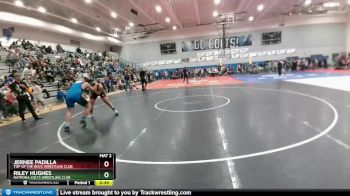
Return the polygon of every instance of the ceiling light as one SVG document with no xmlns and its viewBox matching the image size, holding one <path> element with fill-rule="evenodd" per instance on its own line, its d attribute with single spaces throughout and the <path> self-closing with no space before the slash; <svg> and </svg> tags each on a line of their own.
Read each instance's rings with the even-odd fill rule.
<svg viewBox="0 0 350 196">
<path fill-rule="evenodd" d="M 217 5 L 221 3 L 221 0 L 214 0 L 214 3 Z"/>
<path fill-rule="evenodd" d="M 290 17 L 292 14 L 293 13 L 289 13 Z"/>
<path fill-rule="evenodd" d="M 171 23 L 169 22 L 171 21 L 169 17 L 166 17 L 165 20 L 167 23 Z"/>
<path fill-rule="evenodd" d="M 101 30 L 101 28 L 100 27 L 96 27 L 96 31 L 100 32 Z"/>
<path fill-rule="evenodd" d="M 134 23 L 130 22 L 129 25 L 130 27 L 134 27 Z"/>
<path fill-rule="evenodd" d="M 38 6 L 38 11 L 42 13 L 46 13 L 46 9 L 44 7 L 40 6 L 39 8 Z"/>
<path fill-rule="evenodd" d="M 121 42 L 120 41 L 116 39 L 111 37 L 107 37 L 107 40 L 115 43 L 120 44 Z"/>
<path fill-rule="evenodd" d="M 14 2 L 16 6 L 21 7 L 25 6 L 24 5 L 22 1 L 18 0 L 17 0 Z"/>
<path fill-rule="evenodd" d="M 119 37 L 118 33 L 113 33 L 112 36 L 118 38 Z"/>
<path fill-rule="evenodd" d="M 174 25 L 172 28 L 173 30 L 177 30 L 177 26 Z"/>
<path fill-rule="evenodd" d="M 88 4 L 92 2 L 92 0 L 84 0 L 86 4 L 87 2 Z"/>
<path fill-rule="evenodd" d="M 157 4 L 155 8 L 158 13 L 161 13 L 162 11 L 162 7 L 158 5 Z"/>
<path fill-rule="evenodd" d="M 69 34 L 73 33 L 73 30 L 67 27 L 59 25 L 55 25 L 54 28 L 54 29 L 63 33 L 68 33 Z"/>
<path fill-rule="evenodd" d="M 220 14 L 216 11 L 213 12 L 213 17 L 216 17 Z"/>
<path fill-rule="evenodd" d="M 81 35 L 85 38 L 97 41 L 104 41 L 104 37 L 100 36 L 96 36 L 88 33 L 82 33 Z"/>
<path fill-rule="evenodd" d="M 338 2 L 326 2 L 328 3 L 324 3 L 323 6 L 327 8 L 333 8 L 341 6 L 340 5 L 340 3 Z"/>
<path fill-rule="evenodd" d="M 348 3 L 350 6 L 350 0 L 348 0 L 347 4 Z"/>
<path fill-rule="evenodd" d="M 78 22 L 76 18 L 71 18 L 71 22 L 75 23 L 79 23 Z"/>
<path fill-rule="evenodd" d="M 18 15 L 6 12 L 0 12 L 0 21 L 6 21 L 10 22 L 23 24 L 31 26 L 39 27 L 43 27 L 47 24 L 42 21 L 34 18 Z"/>
<path fill-rule="evenodd" d="M 257 9 L 259 12 L 263 10 L 264 9 L 264 5 L 262 4 L 260 4 L 257 8 Z"/>
<path fill-rule="evenodd" d="M 115 18 L 117 17 L 117 13 L 113 11 L 112 10 L 111 15 L 114 19 Z"/>
<path fill-rule="evenodd" d="M 254 19 L 253 15 L 252 17 L 251 15 L 248 20 L 251 21 L 255 20 Z"/>
<path fill-rule="evenodd" d="M 305 6 L 309 6 L 312 2 L 311 0 L 305 0 Z"/>
</svg>

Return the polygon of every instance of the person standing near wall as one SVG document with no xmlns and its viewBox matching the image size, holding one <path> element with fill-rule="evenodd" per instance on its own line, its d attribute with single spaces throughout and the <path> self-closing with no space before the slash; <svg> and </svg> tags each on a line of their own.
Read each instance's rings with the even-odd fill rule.
<svg viewBox="0 0 350 196">
<path fill-rule="evenodd" d="M 128 71 L 125 71 L 124 75 L 125 87 L 125 91 L 129 91 L 127 90 L 130 89 L 130 77 Z"/>
<path fill-rule="evenodd" d="M 282 68 L 283 64 L 282 61 L 279 61 L 277 64 L 278 75 L 281 76 L 282 74 Z"/>
<path fill-rule="evenodd" d="M 184 66 L 182 73 L 183 71 L 183 84 L 186 80 L 187 83 L 189 83 L 189 76 L 188 69 L 185 67 Z"/>
<path fill-rule="evenodd" d="M 145 91 L 147 86 L 146 73 L 147 72 L 143 69 L 141 69 L 140 74 L 139 72 L 142 87 L 142 91 Z"/>
</svg>

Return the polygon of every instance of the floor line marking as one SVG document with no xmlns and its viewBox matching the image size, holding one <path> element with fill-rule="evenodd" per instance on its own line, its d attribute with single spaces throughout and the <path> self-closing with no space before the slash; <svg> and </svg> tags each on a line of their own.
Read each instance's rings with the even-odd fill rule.
<svg viewBox="0 0 350 196">
<path fill-rule="evenodd" d="M 255 153 L 241 155 L 237 156 L 220 158 L 214 159 L 201 160 L 185 161 L 145 161 L 127 160 L 117 159 L 118 164 L 119 163 L 137 164 L 144 165 L 180 165 L 199 164 L 214 163 L 221 162 L 229 160 L 236 160 L 257 157 L 284 151 L 299 147 L 312 142 L 324 136 L 330 132 L 334 128 L 338 121 L 339 117 L 338 112 L 334 106 L 328 102 L 318 97 L 317 97 L 303 93 L 293 91 L 289 90 L 282 90 L 267 88 L 246 87 L 230 86 L 225 87 L 216 87 L 216 89 L 242 89 L 244 88 L 250 90 L 256 90 L 276 92 L 290 94 L 298 95 L 310 98 L 318 101 L 325 104 L 332 110 L 334 115 L 334 119 L 326 129 L 319 134 L 312 137 L 296 143 L 278 148 L 273 149 L 259 152 Z M 72 147 L 67 144 L 61 139 L 60 139 L 60 143 L 65 147 L 71 151 L 78 153 L 86 153 L 73 147 Z M 59 139 L 60 137 L 60 132 L 64 124 L 64 122 L 58 130 L 57 135 Z M 186 89 L 189 90 L 198 90 L 195 88 L 193 89 Z M 203 87 L 199 89 L 204 89 Z"/>
<path fill-rule="evenodd" d="M 48 149 L 51 145 L 50 145 L 48 146 L 47 146 L 43 148 L 38 151 L 36 151 L 36 153 L 40 153 Z"/>
<path fill-rule="evenodd" d="M 341 104 L 337 102 L 327 98 L 322 98 L 325 100 L 339 106 L 344 107 L 348 109 L 350 109 L 350 105 L 347 105 Z"/>
<path fill-rule="evenodd" d="M 337 144 L 343 147 L 348 150 L 350 150 L 350 146 L 344 142 L 339 139 L 336 138 L 330 135 L 331 134 L 326 134 L 327 139 L 328 138 Z M 303 122 L 296 117 L 289 113 L 288 114 L 289 116 L 294 119 L 298 122 L 310 128 L 311 128 L 320 133 L 323 131 L 313 126 L 308 122 L 307 121 L 303 121 Z"/>
<path fill-rule="evenodd" d="M 121 152 L 119 156 L 117 156 L 117 160 L 118 159 L 124 155 L 131 147 L 133 147 L 136 142 L 140 137 L 146 133 L 147 129 L 148 128 L 144 128 L 136 138 L 132 140 L 122 153 Z"/>
<path fill-rule="evenodd" d="M 221 138 L 221 142 L 223 146 L 225 153 L 226 151 L 227 156 L 231 156 L 228 150 L 228 143 L 224 128 L 223 123 L 222 125 L 222 120 L 223 119 L 219 118 L 217 108 L 215 108 L 215 112 L 218 126 L 218 130 Z M 234 189 L 238 189 L 240 186 L 240 181 L 237 174 L 236 169 L 235 169 L 233 160 L 227 160 L 226 162 L 227 164 L 230 176 L 230 178 L 233 190 Z M 216 103 L 214 97 L 214 93 L 211 87 L 210 88 L 210 89 L 212 100 L 214 104 L 214 108 L 216 105 Z"/>
<path fill-rule="evenodd" d="M 181 111 L 171 110 L 165 109 L 158 107 L 159 104 L 168 101 L 173 101 L 180 98 L 195 97 L 212 97 L 213 100 L 213 96 L 211 95 L 194 95 L 192 96 L 187 96 L 179 97 L 168 99 L 163 100 L 157 103 L 156 103 L 154 107 L 158 110 L 165 112 L 176 113 L 190 113 L 201 112 L 206 111 L 213 110 L 224 107 L 225 106 L 229 104 L 230 104 L 231 100 L 225 97 L 221 96 L 215 96 L 226 100 L 226 103 L 223 104 L 218 106 L 214 105 L 214 107 L 204 109 L 196 110 Z"/>
</svg>

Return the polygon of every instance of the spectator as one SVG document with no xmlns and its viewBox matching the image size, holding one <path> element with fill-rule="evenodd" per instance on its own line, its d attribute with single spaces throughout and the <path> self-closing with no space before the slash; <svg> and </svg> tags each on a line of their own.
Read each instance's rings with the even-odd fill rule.
<svg viewBox="0 0 350 196">
<path fill-rule="evenodd" d="M 82 54 L 82 51 L 79 46 L 76 50 L 77 53 Z"/>
<path fill-rule="evenodd" d="M 125 91 L 128 91 L 128 89 L 131 90 L 130 87 L 130 76 L 128 72 L 125 72 L 124 75 L 125 89 Z"/>
<path fill-rule="evenodd" d="M 50 82 L 54 82 L 54 74 L 51 68 L 50 67 L 46 67 L 44 70 L 44 74 L 47 82 L 52 83 Z"/>
<path fill-rule="evenodd" d="M 28 86 L 25 82 L 21 80 L 21 75 L 17 73 L 16 75 L 15 73 L 15 80 L 10 86 L 11 89 L 15 94 L 16 95 L 19 107 L 19 113 L 22 120 L 22 121 L 26 121 L 25 120 L 24 112 L 26 107 L 28 108 L 35 120 L 39 120 L 43 118 L 38 117 L 38 116 L 34 110 L 33 106 L 31 104 L 28 93 Z"/>
<path fill-rule="evenodd" d="M 39 103 L 43 106 L 44 110 L 46 108 L 46 104 L 45 104 L 43 96 L 43 92 L 41 88 L 36 81 L 32 81 L 32 88 L 33 92 L 32 93 L 34 101 L 34 108 L 35 108 L 37 113 L 39 113 L 40 110 L 39 109 L 38 105 Z M 50 105 L 49 107 L 51 108 Z"/>
<path fill-rule="evenodd" d="M 32 79 L 33 75 L 33 73 L 32 66 L 29 65 L 23 70 L 22 75 L 26 80 L 28 80 Z"/>
<path fill-rule="evenodd" d="M 63 53 L 64 51 L 61 45 L 59 43 L 58 45 L 57 43 L 56 48 L 57 53 Z"/>
<path fill-rule="evenodd" d="M 63 91 L 62 92 L 62 88 L 59 88 L 56 96 L 58 103 L 63 103 L 65 101 L 65 97 L 66 97 Z"/>
<path fill-rule="evenodd" d="M 14 76 L 17 72 L 17 70 L 12 70 L 11 74 L 7 77 L 14 79 Z"/>
<path fill-rule="evenodd" d="M 6 103 L 6 97 L 3 91 L 0 90 L 0 111 L 2 111 L 1 118 L 1 120 L 8 120 L 8 109 Z"/>
<path fill-rule="evenodd" d="M 7 93 L 6 97 L 8 109 L 9 114 L 16 115 L 18 115 L 18 103 L 14 94 L 13 91 L 11 91 Z"/>
<path fill-rule="evenodd" d="M 53 54 L 53 51 L 51 46 L 49 46 L 45 49 L 45 53 L 48 54 Z"/>
<path fill-rule="evenodd" d="M 6 75 L 4 77 L 4 84 L 7 85 L 11 84 L 14 80 L 13 78 L 9 77 Z"/>
</svg>

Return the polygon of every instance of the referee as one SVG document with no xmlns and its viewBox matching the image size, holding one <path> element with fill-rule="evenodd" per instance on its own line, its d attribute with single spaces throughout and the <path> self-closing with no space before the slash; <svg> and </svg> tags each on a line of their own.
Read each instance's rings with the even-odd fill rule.
<svg viewBox="0 0 350 196">
<path fill-rule="evenodd" d="M 187 83 L 189 83 L 189 76 L 188 69 L 185 67 L 184 66 L 183 73 L 183 84 L 186 80 Z"/>
<path fill-rule="evenodd" d="M 21 80 L 21 75 L 18 73 L 16 73 L 14 77 L 15 79 L 15 81 L 11 84 L 10 85 L 10 89 L 13 91 L 17 98 L 19 109 L 19 113 L 23 123 L 23 121 L 25 121 L 25 119 L 24 113 L 26 106 L 32 115 L 35 120 L 39 120 L 43 118 L 38 117 L 33 107 L 29 98 L 28 92 L 28 88 L 29 88 L 25 82 Z"/>
<path fill-rule="evenodd" d="M 146 73 L 147 72 L 143 69 L 141 69 L 140 73 L 139 73 L 142 86 L 142 91 L 145 91 L 147 86 Z"/>
</svg>

